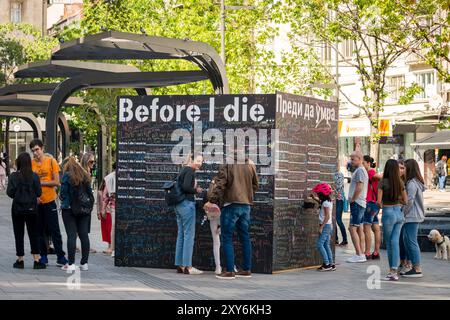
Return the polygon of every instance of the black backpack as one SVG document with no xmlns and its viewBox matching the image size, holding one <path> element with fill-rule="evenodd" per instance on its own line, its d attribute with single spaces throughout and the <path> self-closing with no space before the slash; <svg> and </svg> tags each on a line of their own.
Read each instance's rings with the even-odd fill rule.
<svg viewBox="0 0 450 320">
<path fill-rule="evenodd" d="M 88 187 L 86 183 L 82 183 L 79 187 L 74 187 L 74 192 L 71 205 L 72 214 L 76 216 L 85 216 L 90 215 L 93 209 L 94 203 L 94 197 L 92 193 L 88 191 Z"/>
<path fill-rule="evenodd" d="M 179 181 L 179 176 L 180 178 L 179 174 L 176 179 L 174 181 L 166 182 L 163 186 L 164 191 L 165 195 L 165 200 L 167 204 L 167 205 L 172 206 L 176 205 L 182 202 L 186 198 L 185 194 L 182 190 Z"/>
<path fill-rule="evenodd" d="M 13 212 L 21 214 L 35 214 L 37 211 L 37 196 L 34 190 L 33 186 L 33 182 L 21 182 L 19 179 L 16 192 L 13 201 Z"/>
</svg>

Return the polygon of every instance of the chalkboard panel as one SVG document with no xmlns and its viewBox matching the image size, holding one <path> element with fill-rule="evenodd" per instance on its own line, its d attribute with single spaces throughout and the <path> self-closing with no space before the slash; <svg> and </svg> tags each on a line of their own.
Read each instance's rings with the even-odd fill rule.
<svg viewBox="0 0 450 320">
<path fill-rule="evenodd" d="M 251 213 L 251 231 L 253 272 L 270 273 L 274 271 L 318 264 L 320 259 L 315 247 L 318 219 L 317 212 L 301 210 L 303 199 L 315 184 L 321 181 L 332 182 L 333 173 L 337 170 L 337 107 L 335 103 L 280 93 L 276 95 L 166 96 L 118 97 L 117 153 L 116 253 L 115 264 L 119 266 L 174 268 L 174 260 L 177 229 L 175 214 L 165 203 L 162 185 L 176 177 L 187 151 L 202 152 L 206 161 L 196 176 L 199 186 L 205 190 L 228 153 L 226 146 L 234 134 L 239 138 L 250 136 L 245 139 L 246 152 L 256 165 L 260 186 L 256 193 Z M 193 265 L 204 270 L 214 270 L 212 239 L 208 223 L 199 226 L 204 214 L 198 209 L 197 215 Z M 241 262 L 241 247 L 235 240 L 236 264 Z M 203 198 L 197 198 L 197 204 L 200 209 Z"/>
</svg>

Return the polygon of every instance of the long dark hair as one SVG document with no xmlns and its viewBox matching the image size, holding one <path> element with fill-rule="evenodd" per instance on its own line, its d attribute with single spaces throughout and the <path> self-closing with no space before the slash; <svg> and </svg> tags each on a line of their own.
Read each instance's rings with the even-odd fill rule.
<svg viewBox="0 0 450 320">
<path fill-rule="evenodd" d="M 32 171 L 31 158 L 29 154 L 25 152 L 20 154 L 16 160 L 16 164 L 19 177 L 19 179 L 23 182 L 31 182 L 33 178 L 32 177 Z"/>
<path fill-rule="evenodd" d="M 423 184 L 424 184 L 424 180 L 422 176 L 420 171 L 419 166 L 416 160 L 412 159 L 409 159 L 405 161 L 406 175 L 406 180 L 407 182 L 415 178 Z"/>
<path fill-rule="evenodd" d="M 389 159 L 386 163 L 384 168 L 383 179 L 388 180 L 390 193 L 388 196 L 393 200 L 396 200 L 400 198 L 402 191 L 402 185 L 403 183 L 400 177 L 399 169 L 399 165 L 397 161 L 393 159 Z"/>
</svg>

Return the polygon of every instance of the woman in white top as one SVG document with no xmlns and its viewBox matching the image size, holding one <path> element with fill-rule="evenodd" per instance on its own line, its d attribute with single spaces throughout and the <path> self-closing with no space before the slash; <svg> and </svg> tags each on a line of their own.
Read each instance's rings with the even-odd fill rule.
<svg viewBox="0 0 450 320">
<path fill-rule="evenodd" d="M 322 256 L 323 258 L 323 262 L 322 266 L 318 268 L 318 271 L 332 271 L 336 270 L 333 257 L 332 252 L 330 245 L 331 237 L 333 229 L 332 224 L 332 216 L 333 204 L 330 196 L 332 192 L 331 186 L 325 183 L 322 183 L 315 186 L 311 191 L 318 195 L 313 197 L 320 203 L 320 209 L 319 218 L 320 222 L 319 227 L 319 237 L 317 241 L 317 248 Z"/>
</svg>

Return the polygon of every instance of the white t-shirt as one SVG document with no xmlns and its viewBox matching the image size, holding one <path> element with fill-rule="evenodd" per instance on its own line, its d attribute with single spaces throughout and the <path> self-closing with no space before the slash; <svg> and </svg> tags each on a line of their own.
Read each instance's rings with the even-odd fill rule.
<svg viewBox="0 0 450 320">
<path fill-rule="evenodd" d="M 324 201 L 322 204 L 319 215 L 319 219 L 321 224 L 323 223 L 325 216 L 324 207 L 329 208 L 330 212 L 330 217 L 326 224 L 332 224 L 332 217 L 333 203 L 330 201 Z"/>
</svg>

